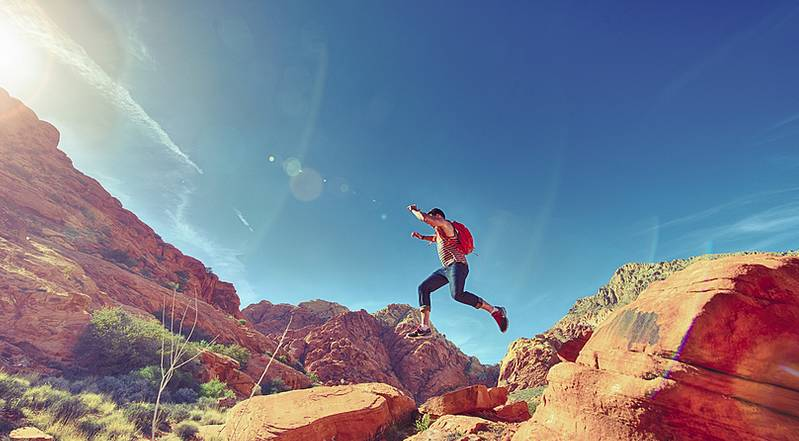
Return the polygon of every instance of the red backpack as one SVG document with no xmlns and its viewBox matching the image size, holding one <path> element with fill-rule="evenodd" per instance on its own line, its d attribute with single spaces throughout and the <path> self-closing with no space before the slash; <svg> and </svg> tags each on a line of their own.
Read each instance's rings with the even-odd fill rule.
<svg viewBox="0 0 799 441">
<path fill-rule="evenodd" d="M 456 221 L 451 221 L 452 224 L 456 232 L 456 235 L 458 239 L 458 246 L 461 251 L 465 254 L 470 254 L 474 249 L 474 242 L 473 237 L 468 228 L 464 225 Z"/>
</svg>

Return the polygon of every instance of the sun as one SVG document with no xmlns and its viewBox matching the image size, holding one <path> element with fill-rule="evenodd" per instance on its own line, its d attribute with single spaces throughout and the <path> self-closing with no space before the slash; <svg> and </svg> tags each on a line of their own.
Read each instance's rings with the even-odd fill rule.
<svg viewBox="0 0 799 441">
<path fill-rule="evenodd" d="M 43 70 L 43 64 L 40 59 L 42 51 L 38 51 L 8 17 L 0 13 L 0 86 L 10 92 L 18 93 L 36 86 L 46 74 Z"/>
</svg>

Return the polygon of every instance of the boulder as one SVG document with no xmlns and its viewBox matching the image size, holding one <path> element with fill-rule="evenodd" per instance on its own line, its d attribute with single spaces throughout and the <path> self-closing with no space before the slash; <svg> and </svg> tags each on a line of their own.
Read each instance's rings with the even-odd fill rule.
<svg viewBox="0 0 799 441">
<path fill-rule="evenodd" d="M 531 417 L 528 404 L 522 401 L 499 405 L 492 410 L 489 419 L 494 421 L 511 422 L 515 423 L 529 420 Z"/>
<path fill-rule="evenodd" d="M 597 327 L 575 362 L 564 362 L 552 367 L 547 378 L 549 385 L 532 419 L 521 426 L 513 440 L 546 439 L 592 440 L 597 439 L 632 440 L 759 440 L 785 441 L 795 439 L 799 429 L 799 259 L 787 256 L 756 254 L 697 261 L 664 281 L 652 283 L 636 300 L 612 313 Z"/>
<path fill-rule="evenodd" d="M 392 386 L 379 383 L 365 383 L 345 386 L 323 386 L 264 396 L 257 396 L 239 403 L 229 411 L 226 424 L 221 433 L 221 439 L 257 441 L 273 440 L 290 441 L 328 440 L 345 441 L 363 441 L 375 439 L 382 431 L 395 423 L 404 423 L 409 421 L 415 413 L 415 403 L 411 398 Z"/>
<path fill-rule="evenodd" d="M 52 441 L 54 438 L 35 427 L 23 427 L 25 428 L 14 429 L 9 435 L 9 439 L 12 441 Z"/>
<path fill-rule="evenodd" d="M 434 419 L 439 418 L 445 415 L 452 415 L 467 414 L 489 410 L 504 404 L 507 400 L 507 388 L 492 388 L 490 389 L 483 385 L 475 385 L 462 388 L 455 391 L 431 398 L 422 405 L 419 410 L 421 413 L 429 415 Z"/>
<path fill-rule="evenodd" d="M 432 423 L 428 429 L 406 439 L 405 441 L 502 441 L 509 440 L 515 431 L 515 426 L 509 426 L 490 421 L 485 419 L 473 416 L 455 415 L 445 415 Z"/>
</svg>

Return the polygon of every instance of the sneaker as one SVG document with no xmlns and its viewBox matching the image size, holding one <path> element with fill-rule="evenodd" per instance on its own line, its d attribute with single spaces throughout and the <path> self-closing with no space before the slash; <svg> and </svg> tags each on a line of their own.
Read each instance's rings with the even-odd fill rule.
<svg viewBox="0 0 799 441">
<path fill-rule="evenodd" d="M 500 306 L 497 306 L 495 311 L 491 314 L 494 319 L 497 323 L 500 329 L 503 333 L 507 331 L 508 323 L 507 314 L 505 308 Z"/>
<path fill-rule="evenodd" d="M 424 329 L 420 326 L 413 331 L 407 334 L 406 336 L 410 338 L 413 338 L 428 337 L 432 335 L 432 329 L 430 328 Z"/>
</svg>

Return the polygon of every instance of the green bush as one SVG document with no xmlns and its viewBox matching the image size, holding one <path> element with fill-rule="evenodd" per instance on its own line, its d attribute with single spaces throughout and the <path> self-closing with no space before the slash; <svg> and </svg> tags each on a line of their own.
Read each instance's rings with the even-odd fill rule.
<svg viewBox="0 0 799 441">
<path fill-rule="evenodd" d="M 422 432 L 428 429 L 431 423 L 430 415 L 425 414 L 415 420 L 415 427 L 416 433 Z"/>
<path fill-rule="evenodd" d="M 109 375 L 120 374 L 151 365 L 156 365 L 160 363 L 160 351 L 163 337 L 168 341 L 174 337 L 158 322 L 137 317 L 121 308 L 109 308 L 95 311 L 85 333 L 81 337 L 76 348 L 80 360 L 84 360 L 83 366 L 93 374 Z"/>
<path fill-rule="evenodd" d="M 28 381 L 8 375 L 4 372 L 0 371 L 0 397 L 6 400 L 17 399 L 21 397 L 25 391 L 30 385 Z"/>
<path fill-rule="evenodd" d="M 47 409 L 55 420 L 66 422 L 78 420 L 92 412 L 87 404 L 78 396 L 69 395 L 57 400 Z"/>
<path fill-rule="evenodd" d="M 22 406 L 36 410 L 43 410 L 52 407 L 55 403 L 68 397 L 70 394 L 64 391 L 56 389 L 49 385 L 42 385 L 30 388 L 26 391 L 24 393 L 20 399 L 20 402 Z"/>
<path fill-rule="evenodd" d="M 217 343 L 211 344 L 205 341 L 199 341 L 198 346 L 213 352 L 227 356 L 239 362 L 241 369 L 245 369 L 251 353 L 245 348 L 237 344 L 226 345 Z"/>
<path fill-rule="evenodd" d="M 541 397 L 546 388 L 545 386 L 541 386 L 537 387 L 529 388 L 514 391 L 509 394 L 508 403 L 522 401 L 527 403 L 531 416 L 535 411 L 539 402 L 540 404 Z"/>
<path fill-rule="evenodd" d="M 151 428 L 154 410 L 154 404 L 149 403 L 135 402 L 127 405 L 124 409 L 124 414 L 134 425 L 137 429 L 146 435 L 151 435 Z M 168 429 L 166 416 L 166 412 L 159 411 L 157 426 L 159 430 L 164 430 Z"/>
<path fill-rule="evenodd" d="M 194 423 L 189 421 L 185 421 L 176 425 L 174 432 L 181 440 L 188 441 L 194 439 L 199 432 L 199 427 Z"/>
<path fill-rule="evenodd" d="M 266 395 L 278 393 L 290 390 L 283 381 L 281 378 L 276 378 L 261 386 L 260 390 L 261 394 Z"/>
<path fill-rule="evenodd" d="M 202 426 L 203 425 L 217 425 L 225 423 L 225 417 L 223 413 L 218 410 L 214 409 L 207 409 L 204 413 L 200 422 Z"/>
<path fill-rule="evenodd" d="M 319 384 L 320 382 L 320 380 L 318 376 L 315 372 L 312 372 L 308 373 L 308 375 L 309 379 L 315 384 Z"/>
<path fill-rule="evenodd" d="M 93 439 L 104 431 L 104 424 L 93 416 L 88 417 L 84 417 L 77 421 L 76 426 L 79 431 L 88 437 L 86 438 Z"/>
<path fill-rule="evenodd" d="M 216 398 L 214 399 L 233 397 L 234 393 L 227 388 L 227 384 L 217 379 L 213 379 L 208 382 L 200 385 L 200 397 L 211 398 Z"/>
</svg>

